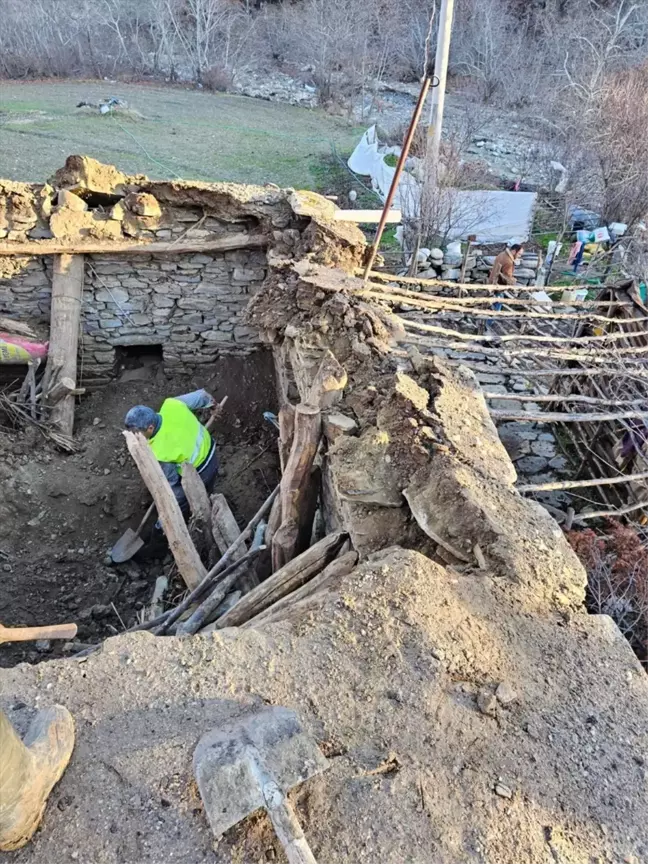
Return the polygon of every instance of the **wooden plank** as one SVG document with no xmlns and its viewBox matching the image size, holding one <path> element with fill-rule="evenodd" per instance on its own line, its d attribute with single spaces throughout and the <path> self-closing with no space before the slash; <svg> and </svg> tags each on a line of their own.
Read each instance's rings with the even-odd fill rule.
<svg viewBox="0 0 648 864">
<path fill-rule="evenodd" d="M 375 224 L 379 223 L 383 212 L 382 210 L 354 210 L 336 209 L 334 215 L 335 221 L 342 221 L 367 224 Z M 387 212 L 386 224 L 400 224 L 402 221 L 402 214 L 401 210 L 392 209 Z"/>
<path fill-rule="evenodd" d="M 212 497 L 212 508 L 211 512 L 212 530 L 216 544 L 222 555 L 240 535 L 240 529 L 224 495 L 216 492 Z M 259 583 L 253 568 L 249 568 L 247 572 L 242 575 L 239 583 L 243 593 L 247 593 Z M 247 545 L 243 541 L 234 552 L 232 558 L 236 560 L 244 556 L 247 552 Z"/>
<path fill-rule="evenodd" d="M 252 537 L 258 525 L 270 510 L 279 493 L 278 485 L 269 496 L 238 537 L 225 553 L 206 575 L 201 584 L 183 599 L 179 605 L 164 616 L 165 620 L 156 622 L 158 626 L 154 632 L 158 635 L 165 632 L 180 618 L 183 613 L 207 594 L 211 593 L 216 585 L 223 581 L 230 570 L 237 569 L 242 559 L 236 561 L 232 564 L 233 555 L 240 543 L 244 542 Z"/>
<path fill-rule="evenodd" d="M 167 480 L 145 437 L 140 433 L 136 433 L 126 430 L 124 434 L 128 448 L 154 501 L 173 556 L 181 576 L 191 590 L 196 589 L 203 579 L 207 576 L 207 572 L 193 543 L 179 505 Z"/>
<path fill-rule="evenodd" d="M 228 570 L 227 575 L 223 574 L 223 578 L 200 604 L 187 620 L 177 626 L 176 631 L 177 635 L 193 635 L 212 620 L 217 609 L 237 582 L 244 577 L 245 573 L 249 570 L 252 560 L 264 551 L 266 547 L 262 546 L 249 551 L 241 558 L 232 564 Z"/>
<path fill-rule="evenodd" d="M 347 535 L 341 532 L 326 537 L 299 555 L 242 598 L 233 608 L 216 622 L 217 629 L 233 626 L 239 626 L 260 613 L 283 597 L 305 584 L 335 558 L 346 539 Z"/>
<path fill-rule="evenodd" d="M 0 331 L 21 335 L 31 338 L 36 339 L 37 335 L 28 325 L 10 318 L 0 316 Z"/>
<path fill-rule="evenodd" d="M 157 241 L 147 242 L 132 240 L 107 241 L 85 240 L 75 238 L 65 241 L 59 239 L 36 241 L 21 243 L 8 242 L 0 243 L 0 256 L 34 256 L 100 254 L 178 254 L 217 251 L 228 251 L 246 248 L 263 248 L 269 244 L 269 236 L 264 234 L 238 233 L 212 239 L 169 241 Z"/>
<path fill-rule="evenodd" d="M 547 344 L 566 344 L 577 349 L 582 345 L 587 351 L 592 343 L 599 343 L 608 344 L 615 341 L 638 337 L 648 336 L 648 331 L 640 331 L 635 333 L 617 332 L 608 333 L 600 336 L 591 336 L 573 337 L 530 335 L 521 333 L 503 334 L 478 334 L 464 333 L 451 328 L 444 328 L 404 318 L 398 315 L 393 315 L 394 319 L 400 323 L 405 329 L 414 329 L 471 342 L 502 344 L 515 341 L 532 342 Z M 639 353 L 647 351 L 648 346 L 644 345 L 639 349 L 619 349 L 628 353 Z M 612 348 L 608 353 L 620 350 Z"/>
<path fill-rule="evenodd" d="M 617 407 L 624 407 L 640 405 L 646 405 L 647 399 L 643 398 L 631 400 L 617 400 L 573 394 L 565 395 L 545 394 L 498 393 L 485 391 L 483 394 L 486 399 L 495 399 L 507 401 L 514 401 L 538 403 L 547 403 L 580 402 L 589 404 L 606 405 Z"/>
<path fill-rule="evenodd" d="M 214 540 L 222 556 L 237 539 L 242 534 L 225 496 L 221 493 L 216 493 L 211 496 L 211 521 Z M 232 552 L 232 560 L 236 560 L 246 554 L 247 549 L 245 543 L 241 542 L 239 546 Z"/>
<path fill-rule="evenodd" d="M 591 413 L 541 412 L 514 412 L 503 410 L 488 409 L 492 419 L 521 422 L 533 422 L 548 423 L 552 422 L 569 423 L 619 421 L 629 419 L 643 419 L 648 418 L 648 411 L 629 411 L 614 413 Z"/>
<path fill-rule="evenodd" d="M 84 260 L 82 255 L 65 255 L 58 256 L 54 259 L 50 321 L 50 337 L 46 378 L 52 369 L 60 370 L 60 379 L 67 378 L 76 383 L 77 371 L 77 361 L 84 276 Z M 73 436 L 75 399 L 74 395 L 68 394 L 53 407 L 49 418 L 51 423 L 64 435 L 69 437 Z"/>
<path fill-rule="evenodd" d="M 648 472 L 642 472 L 642 473 L 623 475 L 611 477 L 607 477 L 569 481 L 558 481 L 539 484 L 529 484 L 517 487 L 517 491 L 521 493 L 544 491 L 565 490 L 575 488 L 595 487 L 632 482 L 633 481 L 648 479 Z"/>
</svg>

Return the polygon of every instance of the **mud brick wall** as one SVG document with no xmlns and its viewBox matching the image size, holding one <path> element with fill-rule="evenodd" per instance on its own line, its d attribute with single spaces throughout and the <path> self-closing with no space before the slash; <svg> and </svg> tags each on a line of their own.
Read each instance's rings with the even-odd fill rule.
<svg viewBox="0 0 648 864">
<path fill-rule="evenodd" d="M 86 256 L 82 319 L 82 367 L 84 379 L 110 377 L 115 363 L 117 347 L 161 345 L 165 367 L 192 367 L 211 362 L 220 354 L 247 354 L 261 346 L 256 331 L 245 324 L 244 311 L 252 295 L 258 290 L 266 276 L 266 255 L 261 249 L 244 249 L 222 253 L 169 256 L 137 255 L 104 255 Z M 51 298 L 51 258 L 34 258 L 9 279 L 0 282 L 0 309 L 26 319 L 48 322 Z"/>
</svg>

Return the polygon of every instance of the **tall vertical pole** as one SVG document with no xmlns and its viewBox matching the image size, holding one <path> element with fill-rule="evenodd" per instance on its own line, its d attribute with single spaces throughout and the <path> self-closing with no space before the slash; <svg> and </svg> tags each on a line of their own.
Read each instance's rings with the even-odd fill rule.
<svg viewBox="0 0 648 864">
<path fill-rule="evenodd" d="M 436 167 L 438 164 L 442 131 L 450 47 L 454 12 L 454 0 L 441 0 L 441 8 L 440 12 L 434 75 L 437 84 L 432 91 L 429 127 L 428 132 L 428 154 L 431 165 Z"/>
<path fill-rule="evenodd" d="M 57 369 L 60 373 L 60 378 L 67 377 L 77 383 L 77 361 L 84 280 L 84 255 L 61 254 L 54 257 L 52 285 L 52 297 L 50 319 L 50 333 L 47 374 L 53 375 Z M 59 428 L 60 432 L 69 437 L 73 434 L 75 404 L 75 395 L 68 395 L 52 408 L 50 422 Z"/>
</svg>

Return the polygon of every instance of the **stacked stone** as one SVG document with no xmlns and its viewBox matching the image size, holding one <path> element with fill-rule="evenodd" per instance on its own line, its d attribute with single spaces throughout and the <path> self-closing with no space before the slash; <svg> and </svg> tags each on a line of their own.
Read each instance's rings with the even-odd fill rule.
<svg viewBox="0 0 648 864">
<path fill-rule="evenodd" d="M 39 322 L 48 323 L 51 300 L 51 264 L 42 258 L 30 258 L 28 259 L 10 259 L 13 266 L 13 272 L 8 273 L 4 278 L 0 275 L 0 313 L 9 313 L 26 322 Z"/>
<path fill-rule="evenodd" d="M 94 378 L 112 374 L 116 347 L 162 344 L 165 367 L 192 367 L 211 362 L 221 353 L 247 354 L 259 347 L 258 334 L 244 322 L 244 313 L 251 296 L 258 290 L 266 276 L 266 259 L 262 250 L 238 250 L 223 253 L 205 254 L 200 253 L 177 256 L 92 256 L 87 259 L 84 296 L 83 368 L 87 376 Z"/>
<path fill-rule="evenodd" d="M 445 281 L 460 281 L 463 257 L 458 255 L 445 252 L 439 249 L 421 250 L 424 254 L 419 256 L 419 277 L 427 279 L 441 279 Z M 473 248 L 466 260 L 464 283 L 485 284 L 496 257 L 477 248 Z M 534 285 L 536 281 L 540 262 L 539 257 L 536 253 L 529 252 L 524 254 L 520 262 L 515 268 L 515 276 L 518 284 L 526 286 Z"/>
<path fill-rule="evenodd" d="M 514 464 L 519 477 L 528 483 L 539 484 L 564 479 L 571 475 L 568 461 L 559 451 L 552 424 L 545 424 L 534 422 L 503 421 L 497 426 L 500 438 Z M 485 391 L 495 394 L 537 395 L 540 389 L 520 372 L 505 374 L 478 371 L 476 376 Z M 538 402 L 499 398 L 488 399 L 490 409 L 537 413 L 543 408 Z M 541 501 L 555 507 L 559 507 L 570 499 L 566 493 L 558 491 L 537 496 Z"/>
</svg>

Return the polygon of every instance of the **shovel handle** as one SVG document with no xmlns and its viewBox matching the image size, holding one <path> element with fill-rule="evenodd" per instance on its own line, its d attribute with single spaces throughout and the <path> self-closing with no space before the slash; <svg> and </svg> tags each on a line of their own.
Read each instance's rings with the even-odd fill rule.
<svg viewBox="0 0 648 864">
<path fill-rule="evenodd" d="M 263 791 L 266 808 L 272 822 L 276 834 L 284 849 L 289 864 L 318 864 L 311 850 L 295 813 L 293 809 L 283 793 L 276 783 L 270 782 L 265 785 Z"/>
<path fill-rule="evenodd" d="M 228 399 L 227 394 L 214 408 L 205 426 L 205 427 L 210 432 L 215 422 L 220 415 Z"/>
<path fill-rule="evenodd" d="M 38 640 L 43 639 L 73 639 L 77 633 L 77 625 L 73 623 L 57 625 L 14 628 L 7 628 L 0 625 L 0 643 Z"/>
</svg>

